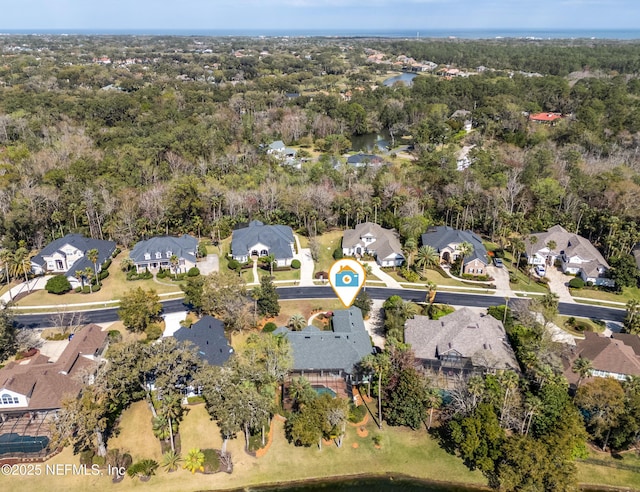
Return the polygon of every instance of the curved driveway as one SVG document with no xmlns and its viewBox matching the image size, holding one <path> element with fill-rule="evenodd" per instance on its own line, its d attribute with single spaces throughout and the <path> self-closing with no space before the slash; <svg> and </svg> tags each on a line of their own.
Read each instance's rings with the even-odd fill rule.
<svg viewBox="0 0 640 492">
<path fill-rule="evenodd" d="M 560 302 L 559 307 L 560 314 L 574 316 L 621 322 L 624 318 L 626 310 L 592 305 Z M 436 296 L 436 302 L 460 306 L 481 307 L 504 304 L 504 299 L 500 296 L 494 296 L 470 294 L 447 292 L 438 292 Z M 329 286 L 316 286 L 314 287 L 281 287 L 277 289 L 281 300 L 335 298 L 335 294 Z M 406 300 L 421 302 L 425 301 L 426 290 L 421 290 L 366 287 L 366 292 L 374 299 L 386 299 L 392 295 L 397 295 Z M 43 328 L 49 326 L 49 314 L 16 315 L 16 322 L 20 327 L 31 328 Z M 83 311 L 89 322 L 100 323 L 116 321 L 118 319 L 117 308 Z M 186 310 L 182 300 L 178 299 L 163 302 L 164 313 L 168 313 Z"/>
</svg>

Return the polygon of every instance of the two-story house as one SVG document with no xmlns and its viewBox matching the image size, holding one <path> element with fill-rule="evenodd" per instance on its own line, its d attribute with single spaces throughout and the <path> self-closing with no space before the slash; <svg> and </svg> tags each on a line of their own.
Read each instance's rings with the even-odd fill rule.
<svg viewBox="0 0 640 492">
<path fill-rule="evenodd" d="M 196 265 L 197 259 L 196 255 L 198 243 L 197 239 L 189 235 L 184 235 L 180 237 L 161 236 L 138 242 L 134 247 L 130 253 L 130 257 L 134 264 L 138 272 L 146 270 L 154 271 L 160 268 L 169 269 L 178 273 L 184 273 Z M 177 265 L 174 266 L 171 261 L 173 256 L 177 257 Z"/>
<path fill-rule="evenodd" d="M 463 257 L 463 273 L 473 275 L 486 275 L 488 263 L 487 252 L 479 236 L 470 231 L 466 231 L 458 230 L 448 226 L 436 226 L 428 229 L 426 233 L 422 234 L 421 239 L 422 245 L 429 245 L 436 249 L 440 257 L 441 263 L 446 263 L 451 264 L 461 256 L 461 251 L 460 247 L 462 243 L 469 243 L 472 247 L 472 251 Z"/>
<path fill-rule="evenodd" d="M 366 222 L 357 225 L 354 229 L 345 230 L 343 235 L 342 244 L 342 248 L 344 256 L 361 256 L 367 254 L 375 257 L 376 261 L 380 266 L 385 267 L 401 266 L 405 260 L 401 245 L 399 241 L 397 233 L 393 230 L 385 229 L 377 224 L 370 222 Z"/>
<path fill-rule="evenodd" d="M 233 258 L 242 263 L 249 261 L 249 258 L 253 256 L 260 257 L 267 256 L 272 254 L 278 267 L 290 266 L 295 254 L 294 243 L 295 241 L 291 227 L 280 225 L 267 225 L 257 220 L 249 223 L 248 227 L 235 230 L 232 234 L 231 253 Z"/>
<path fill-rule="evenodd" d="M 37 275 L 46 273 L 55 274 L 64 274 L 74 288 L 81 285 L 75 275 L 75 271 L 82 271 L 88 268 L 99 270 L 101 265 L 110 258 L 116 249 L 116 243 L 112 241 L 101 240 L 85 237 L 79 234 L 68 234 L 63 237 L 55 240 L 43 248 L 40 253 L 31 259 L 32 271 Z M 92 250 L 98 250 L 96 265 L 87 257 L 87 253 Z"/>
<path fill-rule="evenodd" d="M 590 241 L 583 237 L 569 232 L 560 225 L 556 225 L 543 232 L 532 234 L 525 239 L 525 252 L 529 265 L 553 265 L 557 259 L 564 273 L 580 276 L 586 282 L 591 282 L 595 285 L 614 286 L 616 281 L 608 277 L 609 265 L 601 254 Z"/>
</svg>

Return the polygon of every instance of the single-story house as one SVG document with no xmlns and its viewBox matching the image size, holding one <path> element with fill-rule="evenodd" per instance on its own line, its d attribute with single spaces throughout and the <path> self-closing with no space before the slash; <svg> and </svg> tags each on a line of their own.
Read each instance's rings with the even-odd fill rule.
<svg viewBox="0 0 640 492">
<path fill-rule="evenodd" d="M 182 327 L 175 332 L 173 336 L 177 340 L 181 342 L 191 342 L 195 347 L 200 358 L 204 361 L 211 365 L 221 366 L 229 359 L 233 352 L 233 348 L 229 344 L 224 331 L 224 324 L 219 320 L 211 316 L 207 315 L 195 323 L 190 328 Z"/>
<path fill-rule="evenodd" d="M 540 113 L 534 113 L 529 115 L 529 120 L 538 123 L 553 125 L 559 120 L 563 118 L 562 114 L 558 113 L 546 112 Z"/>
<path fill-rule="evenodd" d="M 245 228 L 234 230 L 232 234 L 231 253 L 234 259 L 242 263 L 247 262 L 251 256 L 263 257 L 273 254 L 278 267 L 290 266 L 295 255 L 293 230 L 289 226 L 277 225 L 268 225 L 256 220 L 249 223 L 249 226 Z"/>
<path fill-rule="evenodd" d="M 407 319 L 405 326 L 405 342 L 411 346 L 417 359 L 423 367 L 440 373 L 447 377 L 454 377 L 461 373 L 465 375 L 493 373 L 499 370 L 507 370 L 520 371 L 513 349 L 510 345 L 502 322 L 489 315 L 479 314 L 469 308 L 465 307 L 437 320 L 432 320 L 425 316 L 416 315 L 413 319 Z"/>
<path fill-rule="evenodd" d="M 573 350 L 564 360 L 564 374 L 571 385 L 577 385 L 580 375 L 572 371 L 573 364 L 579 356 L 591 361 L 592 368 L 589 377 L 608 377 L 623 381 L 627 380 L 630 376 L 640 376 L 640 338 L 636 335 L 614 333 L 612 338 L 591 332 L 584 332 L 585 338 L 577 341 Z"/>
<path fill-rule="evenodd" d="M 555 225 L 544 232 L 532 234 L 525 239 L 525 254 L 530 265 L 553 265 L 556 260 L 560 260 L 562 271 L 567 274 L 578 275 L 586 282 L 591 282 L 595 285 L 614 286 L 616 282 L 608 277 L 609 265 L 599 251 L 584 237 L 569 232 L 560 225 Z M 548 247 L 556 243 L 553 249 Z"/>
<path fill-rule="evenodd" d="M 130 257 L 134 264 L 138 272 L 146 270 L 154 271 L 160 268 L 174 270 L 174 266 L 171 263 L 171 258 L 175 255 L 178 259 L 178 264 L 176 268 L 176 273 L 185 273 L 191 268 L 196 266 L 197 258 L 196 258 L 198 242 L 195 237 L 188 235 L 184 235 L 180 237 L 160 236 L 141 241 L 136 244 L 130 253 Z"/>
<path fill-rule="evenodd" d="M 87 238 L 79 234 L 68 234 L 63 237 L 55 240 L 50 243 L 31 259 L 32 271 L 37 275 L 46 273 L 55 274 L 64 274 L 74 288 L 82 285 L 75 275 L 76 271 L 82 271 L 88 268 L 100 270 L 100 266 L 111 257 L 116 249 L 116 242 Z M 87 252 L 94 249 L 98 251 L 98 257 L 96 265 L 86 256 Z"/>
<path fill-rule="evenodd" d="M 357 225 L 354 229 L 345 230 L 343 235 L 342 244 L 343 254 L 346 256 L 360 256 L 366 254 L 374 256 L 378 264 L 383 267 L 400 266 L 404 263 L 405 259 L 397 233 L 393 230 L 383 228 L 377 224 L 370 222 L 366 222 Z"/>
<path fill-rule="evenodd" d="M 292 372 L 296 375 L 304 376 L 313 383 L 335 388 L 340 386 L 344 388 L 344 381 L 355 383 L 359 382 L 358 365 L 363 357 L 372 353 L 372 343 L 369 335 L 365 328 L 361 310 L 353 306 L 348 309 L 334 311 L 331 320 L 332 331 L 326 331 L 310 325 L 301 331 L 291 331 L 284 326 L 274 331 L 274 336 L 285 336 L 291 345 L 293 360 Z"/>
<path fill-rule="evenodd" d="M 76 397 L 82 388 L 81 376 L 94 374 L 102 361 L 102 356 L 106 349 L 109 335 L 97 325 L 91 324 L 71 336 L 69 343 L 57 360 L 53 361 L 38 352 L 30 357 L 9 363 L 0 370 L 0 420 L 4 421 L 9 417 L 15 417 L 27 413 L 49 412 L 58 410 L 65 397 Z"/>
<path fill-rule="evenodd" d="M 421 244 L 431 246 L 436 249 L 440 257 L 440 261 L 446 263 L 453 263 L 460 255 L 460 245 L 465 242 L 471 244 L 473 248 L 472 252 L 463 258 L 464 265 L 463 270 L 463 274 L 478 275 L 486 275 L 488 263 L 487 252 L 479 236 L 471 231 L 466 231 L 458 230 L 448 226 L 436 226 L 428 229 L 421 237 Z"/>
<path fill-rule="evenodd" d="M 377 167 L 385 164 L 384 159 L 380 156 L 371 154 L 357 153 L 359 154 L 352 155 L 347 158 L 347 164 L 356 167 L 362 167 L 367 165 Z"/>
</svg>

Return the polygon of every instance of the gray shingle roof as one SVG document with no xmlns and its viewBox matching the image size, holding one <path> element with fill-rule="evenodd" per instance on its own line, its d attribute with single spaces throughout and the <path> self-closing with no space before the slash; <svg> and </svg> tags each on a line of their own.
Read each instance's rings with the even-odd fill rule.
<svg viewBox="0 0 640 492">
<path fill-rule="evenodd" d="M 136 244 L 130 253 L 130 258 L 136 263 L 144 262 L 150 260 L 145 260 L 145 254 L 150 253 L 152 261 L 155 258 L 155 253 L 158 252 L 162 253 L 162 258 L 166 260 L 165 255 L 167 251 L 171 251 L 172 254 L 196 264 L 197 239 L 189 235 L 184 235 L 180 237 L 160 236 L 141 241 Z"/>
<path fill-rule="evenodd" d="M 405 327 L 405 342 L 411 345 L 414 351 L 416 358 L 434 361 L 450 352 L 459 354 L 463 358 L 470 359 L 475 367 L 488 367 L 496 369 L 511 369 L 519 371 L 519 367 L 512 349 L 508 342 L 506 333 L 501 322 L 491 316 L 478 314 L 468 308 L 463 308 L 437 320 L 431 320 L 425 316 L 416 316 L 412 319 L 407 319 Z"/>
<path fill-rule="evenodd" d="M 261 222 L 256 220 L 251 222 L 248 227 L 233 231 L 231 248 L 233 256 L 249 256 L 251 248 L 259 243 L 263 244 L 267 246 L 276 259 L 288 259 L 293 257 L 292 246 L 294 242 L 293 232 L 291 227 L 280 225 L 266 225 Z"/>
<path fill-rule="evenodd" d="M 100 265 L 110 258 L 116 248 L 116 243 L 113 241 L 101 240 L 85 237 L 80 234 L 68 234 L 65 236 L 55 240 L 44 247 L 40 252 L 31 259 L 32 263 L 38 265 L 46 270 L 46 263 L 45 256 L 49 256 L 58 251 L 67 244 L 71 245 L 86 254 L 90 249 L 97 249 L 99 254 L 97 265 Z M 76 261 L 66 273 L 67 276 L 73 276 L 77 270 L 83 270 L 89 266 L 93 271 L 94 266 L 92 262 L 85 256 Z"/>
<path fill-rule="evenodd" d="M 352 375 L 355 370 L 354 366 L 360 362 L 362 358 L 373 352 L 370 338 L 365 328 L 360 309 L 352 306 L 350 309 L 334 311 L 332 321 L 333 331 L 323 331 L 311 326 L 301 331 L 290 331 L 286 328 L 279 328 L 273 334 L 284 334 L 288 339 L 291 345 L 294 359 L 293 370 L 341 370 Z"/>
<path fill-rule="evenodd" d="M 183 327 L 177 330 L 173 335 L 175 339 L 181 342 L 186 341 L 192 342 L 195 346 L 199 356 L 211 365 L 221 366 L 229 359 L 233 351 L 225 336 L 224 329 L 224 324 L 219 320 L 207 315 L 197 322 L 193 324 L 190 328 Z"/>
<path fill-rule="evenodd" d="M 342 243 L 342 248 L 353 248 L 359 244 L 369 251 L 375 252 L 378 258 L 384 259 L 395 253 L 404 257 L 398 237 L 395 231 L 383 228 L 377 224 L 369 222 L 365 222 L 357 225 L 354 229 L 349 229 L 344 231 Z M 366 235 L 370 235 L 377 239 L 374 242 L 366 244 L 360 238 Z"/>
<path fill-rule="evenodd" d="M 473 250 L 472 254 L 465 257 L 463 262 L 466 264 L 476 259 L 478 259 L 486 265 L 488 264 L 487 256 L 487 252 L 479 236 L 471 231 L 465 231 L 454 229 L 448 226 L 436 226 L 429 229 L 426 233 L 422 234 L 421 239 L 422 245 L 429 245 L 433 247 L 440 253 L 445 248 L 450 245 L 458 245 L 464 242 L 468 242 L 473 246 Z"/>
</svg>

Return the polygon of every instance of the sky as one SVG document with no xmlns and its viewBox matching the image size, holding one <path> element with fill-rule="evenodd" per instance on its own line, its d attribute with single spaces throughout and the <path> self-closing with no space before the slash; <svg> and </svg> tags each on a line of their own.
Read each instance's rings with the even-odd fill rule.
<svg viewBox="0 0 640 492">
<path fill-rule="evenodd" d="M 422 30 L 428 36 L 428 30 L 465 29 L 536 29 L 540 30 L 629 29 L 640 29 L 640 0 L 101 0 L 0 0 L 0 32 L 19 30 L 91 30 L 155 30 L 224 30 L 228 29 L 311 30 Z"/>
</svg>

